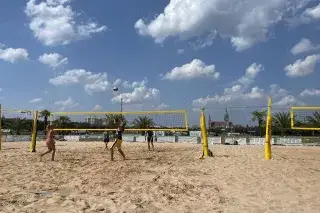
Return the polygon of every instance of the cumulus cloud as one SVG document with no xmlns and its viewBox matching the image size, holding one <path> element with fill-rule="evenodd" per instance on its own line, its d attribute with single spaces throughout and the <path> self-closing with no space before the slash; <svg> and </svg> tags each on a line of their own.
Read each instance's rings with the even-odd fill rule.
<svg viewBox="0 0 320 213">
<path fill-rule="evenodd" d="M 94 94 L 93 93 L 106 91 L 111 88 L 111 84 L 108 82 L 107 77 L 107 73 L 93 73 L 89 71 L 87 71 L 83 69 L 75 69 L 67 71 L 65 73 L 59 76 L 50 79 L 49 82 L 50 83 L 57 86 L 60 85 L 67 85 L 78 84 L 83 85 L 86 92 L 90 95 Z"/>
<path fill-rule="evenodd" d="M 125 104 L 142 104 L 148 102 L 152 102 L 158 100 L 160 94 L 160 90 L 159 90 L 155 88 L 148 88 L 145 86 L 137 86 L 139 87 L 135 87 L 132 92 L 124 93 L 122 93 L 112 98 L 112 102 L 115 103 L 120 103 L 122 98 L 122 102 Z"/>
<path fill-rule="evenodd" d="M 25 12 L 28 17 L 30 21 L 29 26 L 30 30 L 33 32 L 35 37 L 45 45 L 49 46 L 62 45 L 68 44 L 76 40 L 88 38 L 95 34 L 106 30 L 106 26 L 100 26 L 95 22 L 91 21 L 81 24 L 77 24 L 76 17 L 80 15 L 73 11 L 70 5 L 71 0 L 48 0 L 39 2 L 35 0 L 29 0 L 26 5 Z"/>
<path fill-rule="evenodd" d="M 93 111 L 99 111 L 103 108 L 99 105 L 95 105 L 92 110 Z"/>
<path fill-rule="evenodd" d="M 37 98 L 30 100 L 29 103 L 38 103 L 42 102 L 42 98 Z"/>
<path fill-rule="evenodd" d="M 312 19 L 320 19 L 320 3 L 314 7 L 308 8 L 304 11 L 303 16 L 304 14 L 304 17 Z"/>
<path fill-rule="evenodd" d="M 79 105 L 80 104 L 76 102 L 70 97 L 68 97 L 67 100 L 61 100 L 54 103 L 55 105 L 59 107 L 59 110 L 63 111 L 70 108 L 73 108 Z"/>
<path fill-rule="evenodd" d="M 305 58 L 304 60 L 300 59 L 296 60 L 294 63 L 294 64 L 287 65 L 284 69 L 286 72 L 286 76 L 291 77 L 300 77 L 309 75 L 315 71 L 316 64 L 319 62 L 320 58 L 320 54 L 315 55 L 314 53 L 314 55 L 310 55 Z"/>
<path fill-rule="evenodd" d="M 39 57 L 39 61 L 44 64 L 48 65 L 55 69 L 68 63 L 68 58 L 66 57 L 64 57 L 57 53 L 50 53 L 48 54 L 43 54 L 43 55 Z"/>
<path fill-rule="evenodd" d="M 1 49 L 5 47 L 6 46 L 2 45 L 0 47 L 0 59 L 1 59 L 8 62 L 13 63 L 17 62 L 18 61 L 28 60 L 28 57 L 29 55 L 27 50 L 22 48 L 16 48 L 18 49 L 11 48 Z"/>
<path fill-rule="evenodd" d="M 303 97 L 310 96 L 320 96 L 320 89 L 307 89 L 303 90 L 300 94 L 300 96 L 305 96 Z"/>
<path fill-rule="evenodd" d="M 306 52 L 314 51 L 320 49 L 320 45 L 318 45 L 312 44 L 312 43 L 309 39 L 303 38 L 302 38 L 299 43 L 298 43 L 291 49 L 291 53 L 295 55 Z"/>
<path fill-rule="evenodd" d="M 255 63 L 252 63 L 246 70 L 246 71 L 245 75 L 241 77 L 238 81 L 240 83 L 244 85 L 248 85 L 252 84 L 259 73 L 264 70 L 264 69 L 263 65 Z"/>
<path fill-rule="evenodd" d="M 126 88 L 132 88 L 141 87 L 145 86 L 148 82 L 148 81 L 145 77 L 144 79 L 140 81 L 136 81 L 132 82 L 132 83 L 128 81 L 124 81 L 122 84 L 123 87 Z"/>
<path fill-rule="evenodd" d="M 213 39 L 217 36 L 212 36 L 218 34 L 223 38 L 228 38 L 237 51 L 242 51 L 251 47 L 255 44 L 267 40 L 271 31 L 275 25 L 289 17 L 295 16 L 298 12 L 312 0 L 279 0 L 275 1 L 253 0 L 242 1 L 236 0 L 203 0 L 199 1 L 189 0 L 171 0 L 165 8 L 163 12 L 156 16 L 153 20 L 149 21 L 141 19 L 137 20 L 134 26 L 138 33 L 143 36 L 151 36 L 157 43 L 161 43 L 166 39 L 170 37 L 179 37 L 182 39 L 190 39 L 194 38 L 205 37 L 204 42 L 204 46 L 211 46 Z"/>
<path fill-rule="evenodd" d="M 203 78 L 218 79 L 221 73 L 217 72 L 216 73 L 215 65 L 206 65 L 205 63 L 198 59 L 194 59 L 194 60 L 187 64 L 180 66 L 182 67 L 177 67 L 173 68 L 170 72 L 165 73 L 162 79 L 173 80 L 188 80 L 196 78 Z"/>
<path fill-rule="evenodd" d="M 153 108 L 157 110 L 162 110 L 170 108 L 168 107 L 170 106 L 164 103 L 162 103 L 158 105 L 152 105 L 152 109 Z"/>
</svg>

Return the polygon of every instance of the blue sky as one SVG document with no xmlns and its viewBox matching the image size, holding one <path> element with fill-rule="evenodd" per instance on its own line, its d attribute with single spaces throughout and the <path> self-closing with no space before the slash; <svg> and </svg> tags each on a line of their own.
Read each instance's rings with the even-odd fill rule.
<svg viewBox="0 0 320 213">
<path fill-rule="evenodd" d="M 119 110 L 119 99 L 123 98 L 125 111 L 164 109 L 189 109 L 191 123 L 197 123 L 199 114 L 197 110 L 204 105 L 213 120 L 221 120 L 223 116 L 223 108 L 227 106 L 234 122 L 239 123 L 250 120 L 250 110 L 231 108 L 235 106 L 266 106 L 268 96 L 272 96 L 274 105 L 284 109 L 292 105 L 319 105 L 320 89 L 319 85 L 320 37 L 320 3 L 315 0 L 242 1 L 236 0 L 173 0 L 169 1 L 127 0 L 108 1 L 102 0 L 89 1 L 71 0 L 9 0 L 0 2 L 0 102 L 6 108 L 49 109 L 58 111 L 112 111 Z M 120 89 L 116 95 L 112 89 L 115 85 Z"/>
</svg>

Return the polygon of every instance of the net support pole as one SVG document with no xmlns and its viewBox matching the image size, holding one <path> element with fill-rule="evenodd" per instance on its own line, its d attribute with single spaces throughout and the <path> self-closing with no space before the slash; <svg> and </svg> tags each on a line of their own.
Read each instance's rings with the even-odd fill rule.
<svg viewBox="0 0 320 213">
<path fill-rule="evenodd" d="M 201 136 L 203 147 L 203 156 L 199 159 L 203 159 L 202 158 L 210 156 L 210 151 L 208 145 L 208 141 L 207 132 L 205 116 L 204 110 L 202 107 L 201 111 L 200 120 Z"/>
<path fill-rule="evenodd" d="M 38 113 L 38 111 L 34 111 L 33 125 L 32 132 L 32 139 L 30 145 L 30 152 L 36 152 L 36 145 L 37 129 Z"/>
<path fill-rule="evenodd" d="M 272 156 L 271 155 L 271 143 L 272 125 L 272 117 L 271 115 L 272 101 L 270 96 L 268 99 L 268 108 L 267 112 L 266 127 L 265 145 L 264 150 L 265 148 L 265 158 L 266 160 L 270 160 Z"/>
<path fill-rule="evenodd" d="M 2 149 L 2 108 L 0 103 L 0 152 Z"/>
</svg>

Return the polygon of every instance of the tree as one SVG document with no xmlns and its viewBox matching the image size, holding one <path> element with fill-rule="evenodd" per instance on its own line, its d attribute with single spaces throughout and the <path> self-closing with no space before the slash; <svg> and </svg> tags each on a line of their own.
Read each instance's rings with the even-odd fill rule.
<svg viewBox="0 0 320 213">
<path fill-rule="evenodd" d="M 282 137 L 284 134 L 285 130 L 290 128 L 291 126 L 291 124 L 290 113 L 286 112 L 279 112 L 277 113 L 276 113 L 274 117 L 275 125 L 276 127 L 280 129 L 281 135 Z"/>
<path fill-rule="evenodd" d="M 55 120 L 53 121 L 55 122 L 53 122 L 56 127 L 63 129 L 63 128 L 67 128 L 71 122 L 71 119 L 67 116 L 60 116 Z"/>
<path fill-rule="evenodd" d="M 6 126 L 10 129 L 16 134 L 19 135 L 21 134 L 21 130 L 26 130 L 30 131 L 31 126 L 29 126 L 30 122 L 25 118 L 16 117 L 16 118 L 11 119 L 7 119 L 6 122 Z"/>
<path fill-rule="evenodd" d="M 106 114 L 106 124 L 107 128 L 114 129 L 118 128 L 118 125 L 122 122 L 123 122 L 125 126 L 127 122 L 124 116 L 125 115 L 119 114 Z"/>
<path fill-rule="evenodd" d="M 155 123 L 152 118 L 151 118 L 147 116 L 139 116 L 133 120 L 132 124 L 134 128 L 139 129 L 148 129 L 150 127 L 155 125 Z M 142 135 L 144 135 L 145 131 L 142 131 Z"/>
<path fill-rule="evenodd" d="M 320 113 L 317 111 L 313 113 L 313 116 L 307 116 L 306 119 L 309 125 L 313 128 L 320 128 Z"/>
<path fill-rule="evenodd" d="M 265 118 L 267 115 L 267 110 L 261 111 L 256 111 L 258 110 L 252 112 L 252 121 L 255 122 L 257 121 L 258 122 L 258 126 L 260 131 L 260 137 L 262 134 L 262 129 L 264 125 L 263 126 L 265 119 Z"/>
<path fill-rule="evenodd" d="M 40 117 L 43 117 L 44 119 L 44 130 L 45 130 L 48 124 L 48 118 L 51 114 L 51 112 L 45 109 L 46 110 L 42 110 L 40 113 Z M 46 130 L 45 133 L 46 135 Z"/>
<path fill-rule="evenodd" d="M 145 129 L 149 128 L 150 126 L 154 126 L 155 124 L 155 123 L 152 118 L 151 118 L 147 116 L 140 116 L 136 118 L 135 118 L 132 123 L 132 126 L 133 124 L 134 128 Z"/>
</svg>

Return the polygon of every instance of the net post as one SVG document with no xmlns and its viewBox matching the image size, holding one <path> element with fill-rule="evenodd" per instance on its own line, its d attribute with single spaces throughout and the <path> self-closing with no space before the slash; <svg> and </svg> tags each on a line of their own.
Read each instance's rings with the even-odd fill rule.
<svg viewBox="0 0 320 213">
<path fill-rule="evenodd" d="M 2 149 L 2 107 L 0 103 L 0 152 Z"/>
<path fill-rule="evenodd" d="M 291 123 L 290 121 L 291 125 L 291 129 L 293 129 L 294 125 L 294 112 L 292 106 L 290 109 L 290 119 Z"/>
<path fill-rule="evenodd" d="M 33 121 L 32 135 L 32 139 L 30 145 L 30 152 L 36 152 L 36 145 L 37 129 L 38 113 L 38 111 L 34 111 L 33 118 L 34 116 Z"/>
<path fill-rule="evenodd" d="M 211 155 L 209 155 L 210 152 L 208 146 L 208 141 L 207 134 L 206 123 L 205 119 L 204 108 L 202 108 L 201 111 L 200 120 L 201 136 L 203 147 L 203 156 L 200 158 L 203 158 Z"/>
<path fill-rule="evenodd" d="M 271 158 L 271 143 L 272 125 L 272 115 L 271 117 L 272 100 L 270 96 L 268 99 L 268 108 L 267 115 L 266 128 L 265 145 L 265 158 L 266 160 L 270 160 Z"/>
</svg>

